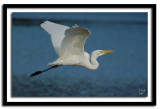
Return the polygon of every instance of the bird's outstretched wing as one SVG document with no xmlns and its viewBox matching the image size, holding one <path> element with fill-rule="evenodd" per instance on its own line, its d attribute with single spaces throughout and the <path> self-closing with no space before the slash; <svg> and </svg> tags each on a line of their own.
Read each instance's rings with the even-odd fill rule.
<svg viewBox="0 0 160 109">
<path fill-rule="evenodd" d="M 65 36 L 63 40 L 62 41 L 60 49 L 60 56 L 61 58 L 71 55 L 78 55 L 83 53 L 84 51 L 84 46 L 87 39 L 91 33 L 90 32 L 88 29 L 81 27 L 77 25 L 74 26 L 70 28 L 65 31 Z"/>
<path fill-rule="evenodd" d="M 61 43 L 63 39 L 65 36 L 65 34 L 64 34 L 66 30 L 70 28 L 70 27 L 54 23 L 53 23 L 49 21 L 45 21 L 45 22 L 41 24 L 41 27 L 51 35 L 51 38 L 53 46 L 57 54 L 59 55 Z"/>
</svg>

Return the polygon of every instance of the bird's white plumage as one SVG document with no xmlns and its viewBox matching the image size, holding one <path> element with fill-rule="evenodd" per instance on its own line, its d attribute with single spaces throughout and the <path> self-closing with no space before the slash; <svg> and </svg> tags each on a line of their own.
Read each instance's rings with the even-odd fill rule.
<svg viewBox="0 0 160 109">
<path fill-rule="evenodd" d="M 89 30 L 85 28 L 75 25 L 71 27 L 66 26 L 50 22 L 51 21 L 45 21 L 45 22 L 41 24 L 41 27 L 48 32 L 51 36 L 52 43 L 54 47 L 56 52 L 59 56 L 59 58 L 55 61 L 48 64 L 51 65 L 78 65 L 83 66 L 89 69 L 97 69 L 97 68 L 99 65 L 96 59 L 106 53 L 113 53 L 113 51 L 111 50 L 103 51 L 105 50 L 97 50 L 93 51 L 91 57 L 90 56 L 86 51 L 85 53 L 84 46 L 87 39 L 90 35 L 91 34 Z"/>
<path fill-rule="evenodd" d="M 70 28 L 65 31 L 65 36 L 63 40 L 62 41 L 60 49 L 60 57 L 67 57 L 69 55 L 79 55 L 83 53 L 84 53 L 84 46 L 87 39 L 90 34 L 89 30 L 86 29 L 77 25 L 74 26 Z"/>
<path fill-rule="evenodd" d="M 80 53 L 84 52 L 84 45 L 86 40 L 90 34 L 90 31 L 84 28 L 77 25 L 72 26 L 71 28 L 67 26 L 61 25 L 54 23 L 53 23 L 49 21 L 45 21 L 45 22 L 41 24 L 41 27 L 48 32 L 51 36 L 52 43 L 54 47 L 56 52 L 61 58 L 65 57 L 69 55 L 82 54 Z"/>
<path fill-rule="evenodd" d="M 64 34 L 66 30 L 70 28 L 70 27 L 62 25 L 61 25 L 54 23 L 53 23 L 49 21 L 45 21 L 45 22 L 41 24 L 41 27 L 51 35 L 51 40 L 54 48 L 57 54 L 59 55 L 61 45 L 62 41 L 65 36 Z"/>
</svg>

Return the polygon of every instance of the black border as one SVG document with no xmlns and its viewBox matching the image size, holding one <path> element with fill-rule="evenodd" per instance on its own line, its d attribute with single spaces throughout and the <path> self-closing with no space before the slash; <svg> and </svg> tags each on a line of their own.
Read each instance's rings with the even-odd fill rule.
<svg viewBox="0 0 160 109">
<path fill-rule="evenodd" d="M 4 4 L 3 7 L 3 41 L 3 56 L 2 54 L 3 62 L 3 102 L 3 106 L 152 106 L 156 105 L 156 4 Z M 10 8 L 147 8 L 152 10 L 151 13 L 152 13 L 151 18 L 152 22 L 151 26 L 152 32 L 151 37 L 152 35 L 151 41 L 152 39 L 152 54 L 151 52 L 152 58 L 151 66 L 152 74 L 152 92 L 151 96 L 152 101 L 150 102 L 7 102 L 7 9 L 9 9 Z"/>
</svg>

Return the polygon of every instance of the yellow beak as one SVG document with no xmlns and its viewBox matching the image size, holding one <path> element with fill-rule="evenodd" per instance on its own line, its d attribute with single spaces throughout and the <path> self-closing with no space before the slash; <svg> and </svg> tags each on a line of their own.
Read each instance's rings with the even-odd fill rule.
<svg viewBox="0 0 160 109">
<path fill-rule="evenodd" d="M 99 52 L 103 53 L 114 53 L 114 51 L 112 50 L 104 50 Z"/>
</svg>

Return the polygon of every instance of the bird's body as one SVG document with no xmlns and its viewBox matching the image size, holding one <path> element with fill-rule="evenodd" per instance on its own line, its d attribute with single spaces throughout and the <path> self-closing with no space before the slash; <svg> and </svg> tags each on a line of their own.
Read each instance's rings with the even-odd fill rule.
<svg viewBox="0 0 160 109">
<path fill-rule="evenodd" d="M 85 67 L 89 69 L 93 69 L 94 70 L 95 68 L 96 70 L 99 65 L 97 61 L 96 62 L 96 58 L 95 57 L 95 61 L 91 61 L 94 60 L 93 58 L 90 62 L 90 55 L 86 52 L 82 53 L 84 54 L 76 55 L 71 55 L 67 57 L 64 58 L 66 59 L 61 58 L 63 59 L 59 58 L 55 61 L 48 64 L 48 65 L 52 65 L 50 66 L 55 65 L 76 65 Z"/>
<path fill-rule="evenodd" d="M 96 50 L 91 53 L 91 57 L 86 51 L 85 53 L 84 46 L 86 41 L 89 36 L 90 36 L 91 32 L 87 29 L 86 28 L 75 25 L 71 27 L 66 26 L 54 23 L 49 21 L 45 21 L 45 22 L 41 24 L 41 27 L 50 34 L 53 46 L 56 52 L 59 57 L 56 61 L 52 62 L 51 61 L 48 65 L 54 66 L 69 65 L 76 65 L 86 67 L 86 68 L 94 70 L 98 68 L 99 64 L 97 60 L 98 57 L 106 53 L 113 53 L 113 51 L 111 50 Z M 38 74 L 42 72 L 47 71 L 45 70 L 43 71 L 38 71 L 38 73 L 36 72 Z"/>
</svg>

